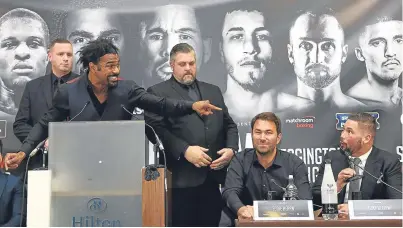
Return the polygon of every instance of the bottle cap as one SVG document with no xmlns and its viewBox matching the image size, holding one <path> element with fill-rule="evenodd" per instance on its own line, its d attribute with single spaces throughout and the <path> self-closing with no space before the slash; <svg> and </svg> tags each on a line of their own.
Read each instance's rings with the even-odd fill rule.
<svg viewBox="0 0 403 228">
<path fill-rule="evenodd" d="M 289 179 L 293 179 L 293 175 L 289 175 Z"/>
<path fill-rule="evenodd" d="M 325 164 L 331 164 L 331 160 L 330 159 L 326 159 L 325 162 Z"/>
</svg>

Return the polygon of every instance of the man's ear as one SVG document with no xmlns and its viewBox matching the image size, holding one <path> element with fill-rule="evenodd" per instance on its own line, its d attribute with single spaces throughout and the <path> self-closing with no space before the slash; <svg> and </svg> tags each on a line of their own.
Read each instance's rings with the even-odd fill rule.
<svg viewBox="0 0 403 228">
<path fill-rule="evenodd" d="M 363 55 L 362 50 L 361 48 L 357 47 L 356 49 L 355 47 L 355 52 L 356 58 L 360 61 L 365 61 L 365 59 Z"/>
<path fill-rule="evenodd" d="M 293 49 L 291 44 L 287 44 L 287 49 L 289 62 L 293 65 L 294 65 L 294 62 Z"/>
<path fill-rule="evenodd" d="M 212 44 L 212 40 L 211 38 L 207 38 L 203 40 L 203 51 L 204 49 L 203 58 L 203 62 L 206 63 L 208 62 L 211 57 L 211 50 Z"/>
<path fill-rule="evenodd" d="M 347 44 L 343 46 L 342 49 L 342 62 L 343 64 L 346 60 L 348 55 L 348 46 Z"/>
<path fill-rule="evenodd" d="M 277 143 L 278 145 L 281 141 L 282 137 L 282 133 L 279 133 L 277 137 Z"/>
</svg>

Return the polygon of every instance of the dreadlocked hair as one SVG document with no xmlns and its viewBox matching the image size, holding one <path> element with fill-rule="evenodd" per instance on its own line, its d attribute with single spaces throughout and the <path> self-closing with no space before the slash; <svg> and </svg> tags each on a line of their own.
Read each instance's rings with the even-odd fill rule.
<svg viewBox="0 0 403 228">
<path fill-rule="evenodd" d="M 119 50 L 110 40 L 104 39 L 97 39 L 87 43 L 87 45 L 82 47 L 78 52 L 80 57 L 79 58 L 78 63 L 82 65 L 85 71 L 88 71 L 90 62 L 97 64 L 99 63 L 101 57 L 107 54 L 118 54 Z"/>
</svg>

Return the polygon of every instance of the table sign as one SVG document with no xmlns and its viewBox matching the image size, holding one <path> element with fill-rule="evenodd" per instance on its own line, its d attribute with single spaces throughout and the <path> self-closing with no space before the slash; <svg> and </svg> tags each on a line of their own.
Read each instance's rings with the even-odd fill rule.
<svg viewBox="0 0 403 228">
<path fill-rule="evenodd" d="M 349 212 L 349 216 L 351 220 L 358 219 L 402 219 L 402 199 L 380 199 L 378 200 L 349 200 L 348 202 Z"/>
<path fill-rule="evenodd" d="M 254 211 L 254 220 L 314 220 L 313 205 L 311 200 L 285 200 L 287 201 L 279 200 L 269 200 L 265 201 L 253 201 Z"/>
</svg>

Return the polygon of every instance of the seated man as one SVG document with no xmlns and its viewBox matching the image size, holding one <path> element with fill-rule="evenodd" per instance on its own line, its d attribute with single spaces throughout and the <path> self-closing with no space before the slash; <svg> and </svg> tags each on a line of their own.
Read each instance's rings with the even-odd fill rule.
<svg viewBox="0 0 403 228">
<path fill-rule="evenodd" d="M 0 153 L 0 227 L 20 227 L 21 216 L 23 216 L 23 227 L 25 224 L 25 213 L 21 211 L 22 207 L 22 197 L 23 185 L 19 178 L 9 174 L 3 172 L 2 168 L 2 164 L 4 164 Z"/>
<path fill-rule="evenodd" d="M 282 139 L 280 119 L 274 113 L 268 112 L 263 112 L 254 117 L 251 123 L 252 129 L 252 133 L 253 149 L 247 149 L 236 154 L 235 159 L 232 159 L 228 170 L 222 195 L 226 205 L 221 215 L 220 226 L 234 226 L 234 221 L 237 217 L 241 219 L 253 219 L 253 201 L 270 199 L 281 200 L 284 193 L 282 189 L 287 186 L 289 175 L 293 175 L 295 184 L 298 190 L 298 199 L 312 199 L 310 184 L 309 184 L 307 167 L 302 160 L 293 154 L 277 149 L 277 145 Z M 268 196 L 269 192 L 276 192 L 270 196 Z"/>
<path fill-rule="evenodd" d="M 402 199 L 402 194 L 395 190 L 381 183 L 377 183 L 377 180 L 366 173 L 354 164 L 358 165 L 377 177 L 381 177 L 382 180 L 401 191 L 402 189 L 402 166 L 397 154 L 390 153 L 377 148 L 373 145 L 376 129 L 376 123 L 373 117 L 367 113 L 358 113 L 350 116 L 346 122 L 340 138 L 340 146 L 341 150 L 329 152 L 325 155 L 323 161 L 330 159 L 334 177 L 337 181 L 337 185 L 339 209 L 342 213 L 339 213 L 339 217 L 346 217 L 348 213 L 347 201 L 353 196 L 352 192 L 361 192 L 362 199 Z M 321 186 L 323 178 L 325 162 L 323 162 L 320 168 L 315 182 L 312 188 L 314 203 L 321 205 Z M 362 178 L 349 182 L 348 179 L 356 175 L 363 175 Z M 348 156 L 351 156 L 354 162 L 350 161 Z"/>
</svg>

